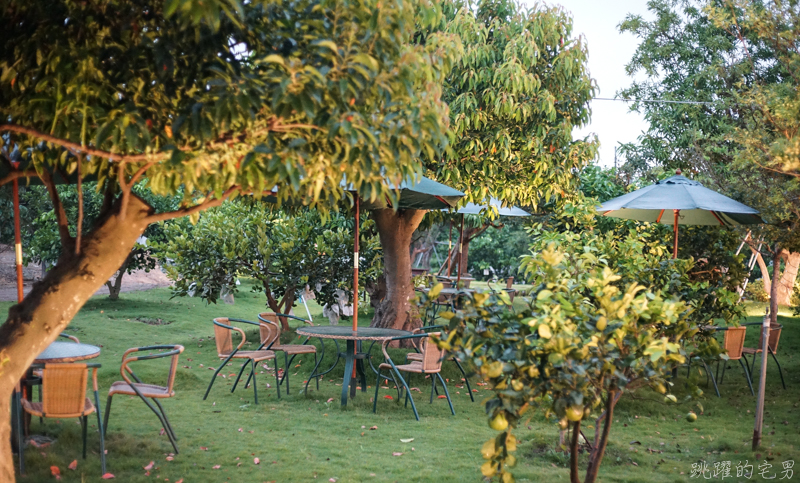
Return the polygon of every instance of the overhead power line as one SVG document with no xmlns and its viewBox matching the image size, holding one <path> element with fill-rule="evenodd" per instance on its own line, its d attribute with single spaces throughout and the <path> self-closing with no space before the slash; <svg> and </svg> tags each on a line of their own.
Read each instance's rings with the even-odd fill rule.
<svg viewBox="0 0 800 483">
<path fill-rule="evenodd" d="M 654 103 L 677 104 L 704 105 L 711 105 L 715 104 L 714 102 L 692 101 L 667 100 L 655 99 L 633 99 L 611 98 L 602 98 L 596 97 L 591 100 L 617 101 L 626 102 L 641 102 Z"/>
</svg>

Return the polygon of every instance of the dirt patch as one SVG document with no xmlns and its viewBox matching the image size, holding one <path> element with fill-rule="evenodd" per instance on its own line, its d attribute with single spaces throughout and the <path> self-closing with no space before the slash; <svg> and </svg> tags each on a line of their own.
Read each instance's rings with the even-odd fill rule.
<svg viewBox="0 0 800 483">
<path fill-rule="evenodd" d="M 16 287 L 16 274 L 14 250 L 12 246 L 0 244 L 0 301 L 15 301 L 17 296 Z M 126 292 L 145 290 L 161 287 L 167 287 L 171 285 L 170 281 L 159 266 L 149 272 L 141 270 L 123 276 L 121 291 Z M 28 267 L 23 267 L 23 290 L 25 294 L 29 292 L 33 283 L 41 279 L 43 274 L 41 265 L 31 263 Z M 108 295 L 108 290 L 105 285 L 94 295 Z"/>
<path fill-rule="evenodd" d="M 174 322 L 170 320 L 166 320 L 159 318 L 154 318 L 141 316 L 134 319 L 138 321 L 150 325 L 160 326 L 161 325 L 168 325 Z"/>
</svg>

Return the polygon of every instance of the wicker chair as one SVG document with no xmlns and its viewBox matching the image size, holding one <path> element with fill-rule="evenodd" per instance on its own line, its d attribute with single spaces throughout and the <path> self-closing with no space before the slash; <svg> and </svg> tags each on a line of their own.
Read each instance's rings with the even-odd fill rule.
<svg viewBox="0 0 800 483">
<path fill-rule="evenodd" d="M 738 360 L 743 370 L 752 395 L 754 394 L 749 370 L 745 362 L 742 361 L 743 353 L 743 347 L 746 334 L 746 327 L 742 326 L 738 327 L 728 327 L 724 334 L 724 348 L 727 353 L 729 360 Z M 722 361 L 723 370 L 721 378 L 719 378 L 719 385 L 723 383 L 724 376 L 728 361 Z M 717 368 L 717 374 L 719 370 L 719 362 Z"/>
<path fill-rule="evenodd" d="M 474 398 L 471 387 L 469 382 L 469 378 L 464 369 L 459 359 L 455 356 L 452 356 L 448 359 L 455 363 L 459 370 L 462 374 L 471 400 L 474 403 Z M 423 360 L 423 355 L 420 350 L 419 344 L 414 343 L 414 348 L 416 352 L 407 353 L 407 360 L 413 362 L 419 362 Z M 426 327 L 418 328 L 412 331 L 413 334 L 423 333 L 429 330 L 436 329 L 440 329 L 445 328 L 442 326 L 430 326 Z"/>
<path fill-rule="evenodd" d="M 254 391 L 254 403 L 258 404 L 255 376 L 258 363 L 265 360 L 275 359 L 276 384 L 279 383 L 278 369 L 274 351 L 266 349 L 262 351 L 263 345 L 254 351 L 241 351 L 242 346 L 247 342 L 245 332 L 241 328 L 230 325 L 231 321 L 261 327 L 265 324 L 239 319 L 223 317 L 213 319 L 215 335 L 215 341 L 219 358 L 223 360 L 215 372 L 203 398 L 206 399 L 219 373 L 231 359 L 247 359 L 246 363 L 242 367 L 231 390 L 232 393 L 237 386 L 242 374 L 247 366 L 251 365 L 251 372 L 248 382 L 248 385 L 251 378 Z M 240 343 L 234 349 L 231 336 L 234 331 L 239 333 L 241 337 Z M 280 398 L 280 391 L 278 387 L 278 398 Z"/>
<path fill-rule="evenodd" d="M 402 376 L 401 372 L 424 374 L 430 374 L 432 383 L 430 403 L 434 402 L 433 397 L 436 386 L 437 377 L 443 388 L 452 414 L 456 415 L 444 380 L 440 375 L 442 360 L 447 357 L 439 347 L 430 341 L 429 336 L 441 336 L 440 332 L 434 333 L 424 333 L 390 339 L 383 342 L 382 346 L 385 362 L 379 365 L 373 407 L 373 413 L 377 412 L 378 391 L 382 378 L 393 380 L 398 385 L 398 398 L 402 397 L 398 380 L 405 391 L 405 406 L 410 400 L 415 418 L 419 422 L 419 416 L 407 382 Z M 395 365 L 386 349 L 390 342 L 405 339 L 418 339 L 418 343 L 421 349 L 421 360 L 401 365 Z M 392 374 L 391 378 L 382 376 L 382 370 L 389 370 Z"/>
<path fill-rule="evenodd" d="M 777 351 L 782 329 L 782 325 L 779 324 L 777 327 L 771 327 L 769 330 L 768 351 L 777 365 L 783 388 L 786 389 L 784 378 L 782 373 L 782 369 L 776 357 Z M 763 332 L 759 328 L 760 333 L 759 342 L 757 348 L 744 348 L 743 352 L 746 364 L 747 363 L 747 359 L 746 355 L 753 355 L 750 367 L 750 372 L 753 372 L 757 355 L 762 354 L 763 340 Z"/>
<path fill-rule="evenodd" d="M 66 364 L 44 364 L 42 372 L 42 402 L 34 402 L 22 397 L 20 401 L 22 410 L 26 413 L 43 418 L 79 418 L 82 427 L 83 443 L 83 458 L 86 459 L 86 446 L 89 414 L 96 412 L 100 437 L 100 453 L 102 474 L 106 474 L 103 422 L 101 416 L 98 393 L 97 370 L 101 364 L 83 364 L 70 363 Z M 22 431 L 18 431 L 18 436 L 20 467 L 20 472 L 24 473 L 23 446 L 23 438 Z M 89 369 L 92 369 L 92 382 L 94 393 L 94 404 L 86 395 L 86 391 Z M 19 413 L 20 419 L 23 414 Z"/>
<path fill-rule="evenodd" d="M 288 318 L 300 321 L 306 324 L 314 326 L 312 322 L 298 317 L 286 314 L 277 314 L 273 312 L 263 312 L 258 315 L 258 319 L 262 322 L 260 330 L 260 334 L 262 346 L 267 346 L 273 351 L 279 351 L 284 353 L 284 359 L 285 363 L 283 377 L 280 378 L 280 384 L 286 381 L 286 394 L 289 395 L 289 368 L 291 363 L 298 354 L 314 354 L 315 360 L 315 366 L 311 373 L 313 375 L 319 363 L 317 356 L 316 346 L 308 344 L 310 338 L 306 338 L 303 344 L 280 344 L 281 326 L 281 318 Z M 319 376 L 315 376 L 317 389 L 319 391 Z M 280 386 L 277 391 L 280 392 Z"/>
<path fill-rule="evenodd" d="M 25 379 L 25 384 L 29 389 L 29 394 L 33 394 L 32 393 L 33 386 L 37 386 L 41 386 L 42 369 L 33 369 L 30 376 Z M 80 341 L 77 337 L 64 333 L 60 333 L 58 337 L 68 339 L 75 343 L 80 343 Z M 42 391 L 40 387 L 39 392 L 38 398 L 39 402 L 42 402 Z M 43 418 L 40 418 L 41 423 Z"/>
<path fill-rule="evenodd" d="M 119 394 L 137 396 L 157 415 L 177 455 L 179 451 L 176 442 L 177 438 L 163 408 L 157 399 L 169 398 L 175 395 L 173 388 L 179 356 L 185 348 L 180 345 L 156 345 L 129 349 L 123 354 L 120 371 L 123 381 L 115 381 L 109 389 L 104 424 L 103 426 L 107 432 L 113 395 Z M 166 386 L 162 386 L 143 383 L 128 365 L 136 361 L 157 359 L 171 356 L 171 362 Z M 130 355 L 140 351 L 168 350 L 169 351 L 143 355 Z M 156 407 L 154 407 L 147 398 L 151 398 Z"/>
</svg>

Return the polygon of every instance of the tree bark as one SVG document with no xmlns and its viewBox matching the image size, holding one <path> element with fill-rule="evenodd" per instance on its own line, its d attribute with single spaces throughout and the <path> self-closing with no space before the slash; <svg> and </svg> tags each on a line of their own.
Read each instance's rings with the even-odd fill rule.
<svg viewBox="0 0 800 483">
<path fill-rule="evenodd" d="M 421 222 L 427 210 L 404 210 L 394 211 L 390 209 L 373 210 L 371 214 L 376 223 L 384 258 L 384 271 L 386 283 L 386 296 L 377 305 L 370 327 L 376 327 L 412 330 L 420 325 L 420 319 L 415 307 L 411 307 L 410 300 L 414 295 L 411 280 L 411 264 L 410 247 L 412 235 Z"/>
<path fill-rule="evenodd" d="M 106 285 L 109 290 L 109 299 L 115 301 L 119 299 L 119 295 L 121 291 L 121 285 L 123 277 L 126 272 L 127 268 L 132 256 L 132 251 L 125 260 L 122 265 L 117 272 L 113 284 L 110 279 L 106 281 Z"/>
<path fill-rule="evenodd" d="M 614 408 L 618 400 L 617 393 L 621 391 L 618 389 L 609 391 L 607 401 L 602 435 L 599 442 L 595 446 L 591 454 L 586 474 L 585 483 L 593 483 L 597 480 L 598 473 L 607 445 L 611 426 L 613 422 L 613 414 Z"/>
<path fill-rule="evenodd" d="M 786 250 L 782 250 L 781 255 L 785 265 L 778 284 L 777 295 L 778 304 L 785 306 L 791 305 L 791 300 L 798 271 L 800 264 L 800 252 L 790 252 Z"/>
<path fill-rule="evenodd" d="M 579 438 L 581 433 L 580 428 L 580 420 L 573 423 L 572 434 L 572 438 L 570 446 L 570 483 L 581 483 L 579 476 L 578 456 Z"/>
<path fill-rule="evenodd" d="M 113 206 L 111 211 L 98 219 L 92 232 L 83 235 L 80 256 L 67 251 L 42 280 L 34 284 L 31 291 L 20 304 L 11 307 L 7 320 L 0 328 L 0 359 L 9 358 L 8 362 L 0 370 L 0 447 L 0 481 L 13 482 L 15 477 L 10 443 L 11 429 L 8 409 L 13 389 L 37 355 L 53 342 L 87 301 L 114 273 L 122 264 L 147 226 L 147 217 L 153 213 L 153 209 L 138 197 L 131 195 L 123 221 L 119 199 Z"/>
</svg>

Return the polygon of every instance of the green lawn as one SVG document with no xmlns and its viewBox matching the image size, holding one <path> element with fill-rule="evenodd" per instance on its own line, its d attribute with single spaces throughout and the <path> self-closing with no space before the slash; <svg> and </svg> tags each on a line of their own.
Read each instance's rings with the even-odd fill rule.
<svg viewBox="0 0 800 483">
<path fill-rule="evenodd" d="M 252 319 L 263 309 L 263 295 L 249 293 L 245 287 L 233 305 L 206 305 L 198 299 L 170 299 L 168 289 L 123 294 L 117 303 L 96 296 L 83 309 L 67 331 L 85 342 L 102 346 L 100 379 L 102 404 L 105 409 L 105 390 L 119 377 L 120 357 L 127 347 L 158 344 L 181 344 L 185 346 L 175 385 L 177 396 L 163 403 L 179 438 L 180 453 L 170 462 L 165 458 L 173 451 L 166 436 L 161 436 L 158 420 L 139 399 L 116 396 L 107 435 L 108 469 L 120 481 L 249 482 L 276 481 L 480 481 L 480 445 L 491 436 L 480 401 L 490 394 L 477 384 L 476 403 L 471 403 L 452 364 L 446 364 L 446 374 L 457 415 L 451 417 L 444 398 L 428 404 L 429 382 L 420 378 L 410 381 L 423 392 L 416 397 L 421 421 L 416 423 L 410 409 L 382 397 L 396 393 L 381 389 L 377 415 L 372 413 L 374 374 L 368 374 L 369 392 L 361 393 L 343 410 L 338 406 L 343 363 L 307 396 L 299 393 L 300 384 L 312 368 L 313 359 L 304 357 L 292 371 L 292 395 L 277 400 L 272 373 L 259 374 L 259 406 L 252 403 L 252 391 L 240 387 L 231 395 L 229 378 L 219 378 L 206 402 L 201 399 L 217 363 L 211 319 L 219 315 Z M 731 461 L 733 466 L 748 459 L 756 468 L 755 480 L 761 479 L 755 460 L 768 461 L 780 480 L 783 460 L 800 460 L 800 323 L 787 312 L 779 318 L 785 327 L 778 352 L 788 389 L 782 390 L 776 368 L 770 360 L 763 450 L 757 455 L 749 451 L 755 405 L 737 363 L 729 367 L 719 400 L 709 386 L 701 402 L 705 410 L 693 425 L 683 418 L 696 404 L 666 405 L 649 390 L 622 399 L 617 409 L 608 452 L 601 473 L 601 481 L 685 481 L 690 477 L 692 463 Z M 80 459 L 80 427 L 75 420 L 46 420 L 43 426 L 34 418 L 31 430 L 57 438 L 56 443 L 44 449 L 26 448 L 27 477 L 19 481 L 53 481 L 49 467 L 58 465 L 65 481 L 101 481 L 97 434 L 89 433 L 90 455 L 86 460 Z M 522 441 L 517 452 L 519 463 L 514 472 L 518 481 L 569 480 L 566 455 L 556 452 L 557 430 L 555 423 L 536 416 L 516 433 Z M 163 361 L 137 363 L 137 375 L 160 384 L 167 369 Z M 758 321 L 764 307 L 751 306 L 751 321 Z M 686 372 L 682 370 L 674 391 L 680 396 Z M 318 305 L 310 305 L 315 321 L 323 322 Z M 758 331 L 750 329 L 748 345 L 756 345 Z M 167 325 L 150 325 L 139 320 L 161 319 Z M 147 477 L 143 468 L 152 460 L 156 464 Z M 79 460 L 76 472 L 66 468 L 73 459 Z M 331 365 L 330 342 L 323 367 Z M 239 368 L 238 363 L 222 373 L 227 376 Z M 301 304 L 295 313 L 306 314 Z"/>
</svg>

